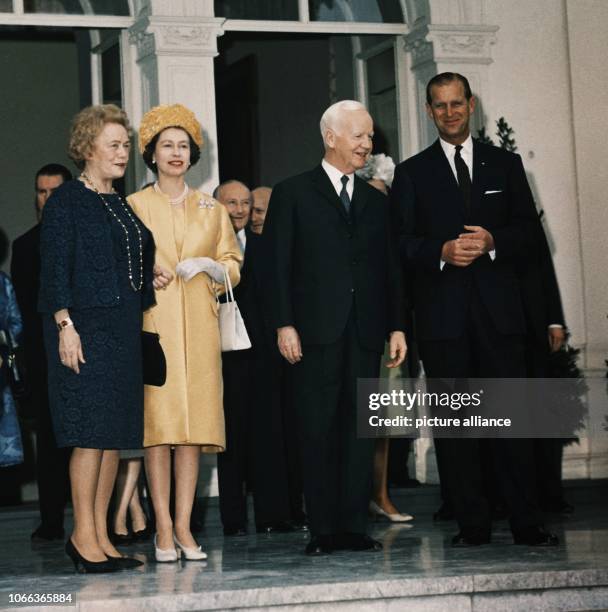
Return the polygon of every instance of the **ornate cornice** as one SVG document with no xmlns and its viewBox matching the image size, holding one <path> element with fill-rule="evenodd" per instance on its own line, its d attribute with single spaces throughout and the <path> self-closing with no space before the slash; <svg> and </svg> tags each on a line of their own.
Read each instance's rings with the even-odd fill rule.
<svg viewBox="0 0 608 612">
<path fill-rule="evenodd" d="M 137 56 L 139 61 L 153 53 L 159 56 L 201 56 L 214 57 L 218 55 L 217 44 L 217 37 L 224 33 L 222 26 L 224 20 L 212 18 L 198 18 L 188 22 L 184 22 L 183 18 L 160 18 L 152 16 L 148 16 L 133 25 L 130 29 L 130 42 L 137 45 Z"/>
<path fill-rule="evenodd" d="M 483 26 L 435 25 L 429 24 L 416 29 L 405 36 L 405 49 L 412 54 L 412 67 L 416 68 L 429 62 L 442 63 L 467 63 L 488 64 L 492 62 L 490 48 L 496 41 L 497 26 Z"/>
</svg>

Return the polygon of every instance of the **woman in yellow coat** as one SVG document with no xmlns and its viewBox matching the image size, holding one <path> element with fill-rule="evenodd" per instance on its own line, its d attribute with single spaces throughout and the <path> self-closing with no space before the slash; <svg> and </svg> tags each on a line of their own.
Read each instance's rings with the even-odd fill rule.
<svg viewBox="0 0 608 612">
<path fill-rule="evenodd" d="M 220 342 L 216 293 L 223 285 L 224 269 L 234 285 L 238 283 L 241 254 L 229 217 L 223 206 L 209 196 L 189 188 L 185 180 L 187 169 L 199 159 L 202 142 L 201 126 L 192 112 L 179 104 L 154 107 L 143 117 L 139 132 L 139 144 L 145 163 L 159 176 L 155 184 L 130 196 L 128 200 L 138 216 L 152 233 L 156 244 L 156 263 L 176 278 L 165 290 L 157 293 L 157 304 L 144 315 L 144 330 L 158 333 L 167 363 L 167 377 L 164 386 L 145 386 L 144 421 L 145 462 L 156 518 L 155 554 L 157 561 L 176 561 L 181 551 L 187 559 L 203 559 L 207 557 L 190 532 L 190 516 L 197 482 L 200 452 L 222 452 L 225 446 Z M 175 447 L 174 463 L 175 485 L 175 524 L 169 512 L 171 455 L 171 446 Z"/>
</svg>

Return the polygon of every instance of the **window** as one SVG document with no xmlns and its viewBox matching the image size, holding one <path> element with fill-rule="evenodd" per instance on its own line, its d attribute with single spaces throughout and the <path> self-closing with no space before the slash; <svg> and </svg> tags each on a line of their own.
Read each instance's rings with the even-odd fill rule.
<svg viewBox="0 0 608 612">
<path fill-rule="evenodd" d="M 214 4 L 215 16 L 231 19 L 272 20 L 286 20 L 297 21 L 299 18 L 297 0 L 215 0 Z"/>
<path fill-rule="evenodd" d="M 309 0 L 310 21 L 330 21 L 353 22 L 382 23 L 404 23 L 402 11 L 398 0 Z"/>
<path fill-rule="evenodd" d="M 24 12 L 29 13 L 91 15 L 103 15 L 126 16 L 130 16 L 128 0 L 24 0 Z M 6 0 L 0 0 L 0 2 L 6 2 Z"/>
</svg>

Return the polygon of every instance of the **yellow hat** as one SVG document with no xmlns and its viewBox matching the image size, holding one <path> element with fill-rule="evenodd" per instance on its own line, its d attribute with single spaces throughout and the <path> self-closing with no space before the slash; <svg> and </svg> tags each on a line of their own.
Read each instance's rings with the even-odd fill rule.
<svg viewBox="0 0 608 612">
<path fill-rule="evenodd" d="M 202 129 L 201 125 L 196 118 L 193 112 L 181 104 L 175 104 L 171 105 L 161 105 L 154 107 L 143 116 L 139 130 L 139 149 L 142 154 L 149 142 L 158 134 L 165 129 L 172 127 L 182 128 L 190 135 L 192 139 L 200 148 L 203 144 Z"/>
</svg>

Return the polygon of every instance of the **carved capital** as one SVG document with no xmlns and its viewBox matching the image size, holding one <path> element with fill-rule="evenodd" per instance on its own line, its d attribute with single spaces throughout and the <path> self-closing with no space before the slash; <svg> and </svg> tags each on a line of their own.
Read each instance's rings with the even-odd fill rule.
<svg viewBox="0 0 608 612">
<path fill-rule="evenodd" d="M 436 26 L 430 25 L 427 38 L 433 45 L 435 62 L 460 63 L 469 63 L 488 64 L 492 62 L 490 47 L 496 42 L 496 32 L 499 28 L 495 26 Z"/>
<path fill-rule="evenodd" d="M 433 44 L 427 40 L 428 31 L 427 27 L 422 27 L 411 32 L 404 37 L 405 43 L 405 50 L 412 54 L 412 69 L 433 61 Z"/>
<path fill-rule="evenodd" d="M 143 20 L 135 23 L 129 30 L 129 40 L 130 44 L 135 45 L 137 50 L 137 60 L 140 61 L 155 52 L 155 45 L 154 36 L 146 31 L 147 24 L 147 20 Z"/>
<path fill-rule="evenodd" d="M 221 26 L 223 19 L 195 19 L 193 23 L 184 22 L 183 18 L 178 19 L 168 18 L 157 18 L 149 16 L 134 24 L 130 30 L 130 42 L 137 45 L 138 55 L 138 61 L 153 53 L 159 56 L 206 56 L 213 57 L 217 56 L 217 37 L 223 34 Z"/>
<path fill-rule="evenodd" d="M 416 68 L 429 62 L 442 63 L 467 63 L 488 64 L 492 62 L 490 48 L 496 41 L 497 26 L 481 26 L 435 25 L 429 24 L 414 30 L 405 36 L 405 49 L 412 54 L 412 67 Z"/>
</svg>

